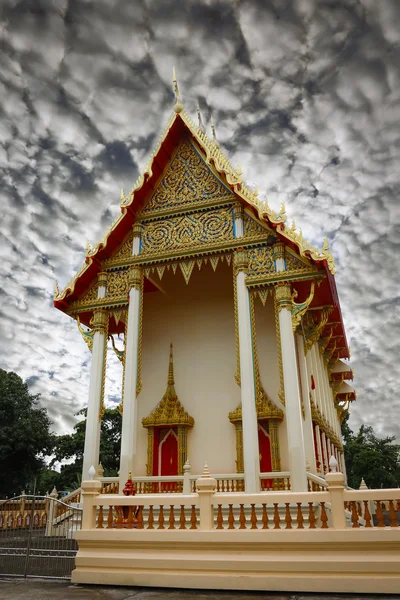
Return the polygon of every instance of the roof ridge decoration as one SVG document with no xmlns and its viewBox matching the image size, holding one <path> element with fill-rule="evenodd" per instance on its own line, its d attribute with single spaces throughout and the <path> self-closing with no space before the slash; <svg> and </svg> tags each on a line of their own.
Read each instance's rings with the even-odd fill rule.
<svg viewBox="0 0 400 600">
<path fill-rule="evenodd" d="M 142 424 L 145 428 L 157 426 L 169 426 L 178 425 L 191 428 L 194 424 L 194 419 L 186 411 L 178 399 L 175 388 L 173 361 L 173 346 L 171 342 L 170 350 L 167 386 L 166 391 L 162 399 L 146 418 L 142 418 Z"/>
<path fill-rule="evenodd" d="M 70 292 L 74 290 L 75 283 L 92 262 L 99 250 L 105 248 L 110 234 L 124 217 L 128 208 L 133 203 L 135 194 L 153 174 L 152 168 L 155 157 L 158 153 L 175 120 L 181 119 L 204 152 L 206 163 L 213 164 L 217 172 L 224 175 L 226 180 L 238 197 L 242 199 L 256 210 L 257 216 L 261 221 L 267 220 L 275 227 L 276 231 L 288 241 L 294 243 L 298 248 L 300 256 L 306 256 L 306 252 L 314 261 L 325 261 L 333 276 L 335 272 L 334 260 L 330 250 L 327 237 L 324 238 L 323 247 L 319 250 L 305 240 L 301 229 L 297 232 L 294 220 L 290 228 L 286 223 L 287 219 L 284 202 L 279 213 L 271 209 L 266 198 L 264 201 L 259 198 L 257 190 L 252 191 L 243 180 L 241 166 L 235 169 L 223 152 L 215 139 L 211 140 L 201 128 L 195 124 L 182 105 L 181 110 L 172 112 L 164 129 L 159 137 L 146 168 L 141 172 L 134 185 L 129 196 L 121 192 L 121 214 L 111 226 L 99 243 L 92 247 L 88 245 L 86 250 L 85 261 L 81 268 L 67 285 L 62 292 L 56 291 L 54 301 L 61 301 Z M 181 102 L 178 86 L 175 90 L 176 106 Z"/>
</svg>

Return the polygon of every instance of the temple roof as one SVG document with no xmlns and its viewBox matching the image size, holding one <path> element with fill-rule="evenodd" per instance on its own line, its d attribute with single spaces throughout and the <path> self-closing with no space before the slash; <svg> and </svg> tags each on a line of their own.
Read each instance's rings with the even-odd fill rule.
<svg viewBox="0 0 400 600">
<path fill-rule="evenodd" d="M 299 255 L 304 257 L 324 271 L 326 276 L 318 289 L 310 308 L 316 311 L 316 317 L 326 306 L 333 306 L 330 322 L 335 324 L 335 337 L 341 339 L 337 347 L 341 349 L 338 355 L 343 358 L 348 358 L 349 354 L 334 277 L 335 269 L 333 258 L 326 237 L 321 251 L 304 240 L 301 230 L 297 232 L 294 223 L 289 227 L 283 205 L 279 214 L 271 209 L 267 202 L 258 198 L 257 192 L 249 189 L 243 180 L 240 168 L 235 169 L 221 150 L 215 138 L 211 141 L 204 132 L 204 127 L 196 125 L 182 108 L 179 100 L 178 107 L 179 111 L 172 114 L 165 129 L 156 146 L 148 165 L 137 180 L 129 196 L 121 195 L 121 214 L 108 231 L 102 240 L 93 248 L 87 247 L 84 265 L 61 293 L 57 286 L 54 301 L 55 307 L 66 312 L 72 302 L 77 300 L 95 280 L 102 267 L 102 263 L 113 255 L 130 232 L 140 212 L 153 193 L 161 177 L 170 163 L 174 152 L 181 141 L 188 138 L 194 141 L 202 153 L 204 161 L 217 173 L 223 183 L 243 205 L 268 227 L 274 230 L 278 238 Z M 299 296 L 308 295 L 308 289 L 305 283 L 298 283 Z M 152 284 L 145 280 L 145 287 Z"/>
</svg>

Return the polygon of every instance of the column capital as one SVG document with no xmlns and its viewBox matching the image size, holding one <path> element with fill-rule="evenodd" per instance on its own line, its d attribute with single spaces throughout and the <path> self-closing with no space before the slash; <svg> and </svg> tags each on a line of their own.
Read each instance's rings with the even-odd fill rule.
<svg viewBox="0 0 400 600">
<path fill-rule="evenodd" d="M 240 272 L 246 272 L 247 274 L 248 266 L 248 254 L 247 250 L 243 249 L 239 249 L 234 252 L 233 257 L 233 265 L 235 274 L 238 274 Z"/>
<path fill-rule="evenodd" d="M 277 304 L 278 312 L 285 308 L 285 309 L 292 310 L 292 299 L 291 288 L 290 284 L 284 282 L 276 283 L 275 290 L 275 300 Z"/>
<path fill-rule="evenodd" d="M 129 288 L 141 289 L 142 274 L 142 270 L 140 266 L 133 266 L 129 271 Z"/>
<path fill-rule="evenodd" d="M 93 316 L 91 320 L 92 330 L 95 332 L 105 333 L 107 327 L 108 321 L 108 311 L 100 308 L 101 309 L 97 309 L 93 312 Z"/>
<path fill-rule="evenodd" d="M 140 237 L 141 235 L 142 229 L 142 225 L 140 222 L 136 222 L 132 227 L 133 233 L 133 237 L 136 238 Z"/>
<path fill-rule="evenodd" d="M 234 219 L 238 219 L 243 218 L 244 209 L 243 205 L 239 202 L 233 205 L 233 215 Z"/>
<path fill-rule="evenodd" d="M 104 286 L 104 288 L 107 284 L 108 276 L 107 272 L 99 272 L 97 276 L 98 279 L 97 284 L 98 282 L 98 286 Z"/>
<path fill-rule="evenodd" d="M 280 259 L 284 259 L 285 257 L 285 247 L 284 243 L 280 242 L 275 244 L 274 243 L 273 248 L 274 260 Z"/>
</svg>

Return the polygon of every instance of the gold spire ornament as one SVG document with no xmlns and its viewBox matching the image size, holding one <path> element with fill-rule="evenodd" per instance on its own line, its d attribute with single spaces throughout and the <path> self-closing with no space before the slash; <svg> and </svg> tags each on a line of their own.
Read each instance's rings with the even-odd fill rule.
<svg viewBox="0 0 400 600">
<path fill-rule="evenodd" d="M 202 120 L 199 103 L 197 106 L 198 125 L 199 130 L 204 134 L 206 133 L 206 130 Z"/>
<path fill-rule="evenodd" d="M 142 419 L 142 425 L 147 428 L 157 426 L 176 426 L 180 425 L 191 428 L 194 424 L 194 419 L 187 413 L 177 397 L 174 378 L 173 351 L 173 347 L 171 342 L 170 349 L 168 375 L 167 385 L 165 393 L 162 399 L 151 413 L 146 417 Z"/>
<path fill-rule="evenodd" d="M 176 74 L 175 67 L 173 67 L 173 85 L 175 97 L 175 102 L 174 109 L 175 113 L 180 113 L 183 109 L 183 105 L 182 103 L 178 85 Z"/>
<path fill-rule="evenodd" d="M 212 133 L 213 141 L 217 146 L 218 144 L 218 142 L 216 137 L 216 133 L 214 119 L 212 114 L 211 117 L 210 121 L 211 129 Z"/>
</svg>

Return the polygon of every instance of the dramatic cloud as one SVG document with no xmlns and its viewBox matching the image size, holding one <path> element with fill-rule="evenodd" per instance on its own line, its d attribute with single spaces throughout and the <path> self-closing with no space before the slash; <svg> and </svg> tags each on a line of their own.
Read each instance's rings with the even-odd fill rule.
<svg viewBox="0 0 400 600">
<path fill-rule="evenodd" d="M 363 422 L 373 425 L 379 434 L 400 434 L 398 385 L 400 380 L 399 340 L 400 152 L 400 3 L 395 0 L 236 0 L 159 1 L 3 0 L 1 5 L 0 136 L 1 207 L 0 250 L 0 303 L 1 366 L 28 379 L 34 392 L 40 392 L 58 431 L 71 429 L 75 413 L 84 406 L 87 397 L 90 356 L 70 319 L 53 309 L 52 301 L 55 279 L 63 286 L 83 263 L 85 240 L 96 243 L 119 213 L 119 188 L 130 190 L 172 108 L 171 71 L 175 64 L 186 108 L 193 113 L 199 101 L 205 121 L 214 113 L 218 138 L 233 162 L 241 163 L 246 178 L 277 209 L 283 201 L 307 239 L 319 246 L 327 233 L 337 262 L 337 281 L 352 354 L 358 400 L 353 406 L 351 424 L 355 428 Z M 107 386 L 108 403 L 117 402 L 120 391 L 118 360 L 111 355 Z"/>
</svg>

